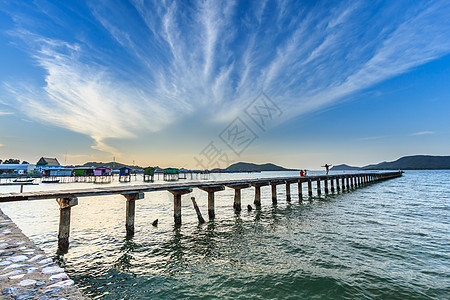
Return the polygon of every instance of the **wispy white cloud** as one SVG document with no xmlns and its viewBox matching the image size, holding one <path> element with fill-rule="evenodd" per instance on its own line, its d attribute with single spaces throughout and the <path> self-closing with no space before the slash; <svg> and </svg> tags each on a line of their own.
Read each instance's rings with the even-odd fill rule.
<svg viewBox="0 0 450 300">
<path fill-rule="evenodd" d="M 435 134 L 435 132 L 433 131 L 418 131 L 420 132 L 416 132 L 409 135 L 414 136 L 428 135 Z"/>
<path fill-rule="evenodd" d="M 90 136 L 95 142 L 94 148 L 113 153 L 118 152 L 105 141 L 109 138 L 127 138 L 139 136 L 142 131 L 157 131 L 178 120 L 196 113 L 204 116 L 202 123 L 210 121 L 225 122 L 235 117 L 260 91 L 264 91 L 282 108 L 284 119 L 332 105 L 345 96 L 407 71 L 415 67 L 450 53 L 450 4 L 446 1 L 429 1 L 417 4 L 405 3 L 387 3 L 374 13 L 366 8 L 371 4 L 360 1 L 340 4 L 330 9 L 328 3 L 319 3 L 310 8 L 298 2 L 280 1 L 273 5 L 266 2 L 247 3 L 245 8 L 237 2 L 199 1 L 188 7 L 185 2 L 169 1 L 145 1 L 133 0 L 132 7 L 118 2 L 91 2 L 83 15 L 93 15 L 88 24 L 97 33 L 91 37 L 73 27 L 73 23 L 79 24 L 79 18 L 66 25 L 67 39 L 27 26 L 15 14 L 15 19 L 20 26 L 11 34 L 26 42 L 29 54 L 45 72 L 44 86 L 30 86 L 26 83 L 5 85 L 10 94 L 20 101 L 23 111 L 30 116 Z M 46 13 L 45 18 L 51 18 L 51 14 Z M 59 17 L 57 23 L 64 27 Z"/>
</svg>

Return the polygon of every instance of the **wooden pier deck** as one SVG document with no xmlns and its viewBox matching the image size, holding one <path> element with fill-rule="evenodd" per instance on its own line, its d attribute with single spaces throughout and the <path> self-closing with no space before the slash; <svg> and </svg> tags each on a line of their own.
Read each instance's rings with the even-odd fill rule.
<svg viewBox="0 0 450 300">
<path fill-rule="evenodd" d="M 270 185 L 272 193 L 272 203 L 277 204 L 277 185 L 286 184 L 286 200 L 291 202 L 290 184 L 298 184 L 298 195 L 300 202 L 302 198 L 302 184 L 306 182 L 309 198 L 313 195 L 312 183 L 316 182 L 317 196 L 322 194 L 321 182 L 323 182 L 324 192 L 326 194 L 357 188 L 370 183 L 402 176 L 402 171 L 395 172 L 365 173 L 295 177 L 283 177 L 210 181 L 177 182 L 169 183 L 152 183 L 140 185 L 113 186 L 83 189 L 78 189 L 17 193 L 6 193 L 0 194 L 0 202 L 8 202 L 47 199 L 56 199 L 60 207 L 60 222 L 58 240 L 58 245 L 61 252 L 67 252 L 69 244 L 70 220 L 71 207 L 76 206 L 80 197 L 120 194 L 126 198 L 126 216 L 125 225 L 128 236 L 134 234 L 135 201 L 144 198 L 144 193 L 159 191 L 168 191 L 174 195 L 174 221 L 176 225 L 181 225 L 181 195 L 191 193 L 194 187 L 208 193 L 208 214 L 210 219 L 215 218 L 214 203 L 214 193 L 223 190 L 227 187 L 235 190 L 233 206 L 236 211 L 241 211 L 241 190 L 246 188 L 255 187 L 254 203 L 256 207 L 261 207 L 261 187 Z"/>
</svg>

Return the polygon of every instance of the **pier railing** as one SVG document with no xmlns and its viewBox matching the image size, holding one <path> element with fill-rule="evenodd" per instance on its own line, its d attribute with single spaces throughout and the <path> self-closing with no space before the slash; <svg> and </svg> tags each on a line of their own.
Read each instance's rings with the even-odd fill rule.
<svg viewBox="0 0 450 300">
<path fill-rule="evenodd" d="M 291 195 L 290 188 L 291 184 L 298 184 L 298 197 L 301 202 L 303 198 L 302 184 L 307 184 L 308 197 L 313 197 L 312 183 L 316 184 L 317 196 L 322 194 L 321 182 L 323 182 L 325 194 L 354 189 L 370 183 L 402 176 L 401 170 L 395 172 L 365 173 L 295 177 L 285 177 L 227 180 L 197 182 L 156 183 L 140 185 L 113 186 L 93 188 L 17 193 L 8 193 L 0 194 L 0 202 L 7 202 L 48 199 L 56 199 L 60 207 L 60 216 L 58 240 L 58 248 L 63 253 L 67 252 L 69 245 L 70 221 L 71 207 L 76 206 L 80 197 L 120 194 L 126 198 L 126 219 L 125 224 L 127 235 L 134 235 L 135 201 L 144 198 L 144 193 L 156 191 L 168 191 L 173 194 L 174 204 L 174 221 L 176 225 L 181 225 L 181 196 L 192 192 L 195 187 L 208 193 L 208 215 L 211 220 L 215 217 L 214 202 L 214 193 L 229 188 L 234 189 L 235 192 L 233 206 L 236 211 L 241 211 L 241 190 L 247 188 L 254 187 L 255 191 L 254 203 L 256 207 L 261 207 L 261 187 L 271 185 L 272 203 L 277 204 L 277 185 L 286 185 L 286 200 L 291 202 Z"/>
</svg>

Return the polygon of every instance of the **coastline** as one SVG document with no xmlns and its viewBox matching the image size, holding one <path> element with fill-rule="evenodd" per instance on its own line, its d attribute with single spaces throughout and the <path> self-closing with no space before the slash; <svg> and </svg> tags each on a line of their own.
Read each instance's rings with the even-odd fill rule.
<svg viewBox="0 0 450 300">
<path fill-rule="evenodd" d="M 6 298 L 17 299 L 89 299 L 88 297 L 84 296 L 74 284 L 74 281 L 70 279 L 63 269 L 56 265 L 51 258 L 46 255 L 45 252 L 35 245 L 7 215 L 0 208 L 0 286 L 1 296 Z"/>
</svg>

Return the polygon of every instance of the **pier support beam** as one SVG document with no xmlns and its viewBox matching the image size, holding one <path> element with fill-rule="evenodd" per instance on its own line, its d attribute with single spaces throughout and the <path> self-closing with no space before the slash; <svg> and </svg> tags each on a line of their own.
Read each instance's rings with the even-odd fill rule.
<svg viewBox="0 0 450 300">
<path fill-rule="evenodd" d="M 57 198 L 56 200 L 60 207 L 60 219 L 59 223 L 58 244 L 58 251 L 63 254 L 67 253 L 69 246 L 70 225 L 71 207 L 78 205 L 78 197 L 69 197 L 67 198 Z"/>
<path fill-rule="evenodd" d="M 331 178 L 330 182 L 331 188 L 331 192 L 334 193 L 335 191 L 334 184 L 334 180 L 336 179 L 332 178 Z"/>
<path fill-rule="evenodd" d="M 209 219 L 214 219 L 215 217 L 215 202 L 214 193 L 218 191 L 222 191 L 226 188 L 223 186 L 209 186 L 205 187 L 199 187 L 199 189 L 200 189 L 207 192 L 208 194 L 208 215 Z"/>
<path fill-rule="evenodd" d="M 346 184 L 347 190 L 350 190 L 349 177 L 346 177 Z"/>
<path fill-rule="evenodd" d="M 290 202 L 291 200 L 290 186 L 290 182 L 287 181 L 286 184 L 286 201 Z"/>
<path fill-rule="evenodd" d="M 238 185 L 227 185 L 227 187 L 235 189 L 234 202 L 233 206 L 235 210 L 236 211 L 238 212 L 241 211 L 241 189 L 250 187 L 250 184 L 240 184 Z"/>
<path fill-rule="evenodd" d="M 277 190 L 276 186 L 285 182 L 281 182 L 275 181 L 277 182 L 270 182 L 272 195 L 272 202 L 273 204 L 277 204 Z"/>
<path fill-rule="evenodd" d="M 298 181 L 298 193 L 299 201 L 302 201 L 303 196 L 302 193 L 302 181 Z"/>
<path fill-rule="evenodd" d="M 261 207 L 261 187 L 269 185 L 269 182 L 266 182 L 262 183 L 255 183 L 251 185 L 255 188 L 255 194 L 254 203 L 256 207 Z"/>
<path fill-rule="evenodd" d="M 275 184 L 271 184 L 272 199 L 272 203 L 275 204 L 277 204 L 277 191 L 276 186 Z"/>
<path fill-rule="evenodd" d="M 328 186 L 328 178 L 325 178 L 324 182 L 324 186 L 325 194 L 328 194 L 329 193 Z"/>
<path fill-rule="evenodd" d="M 345 183 L 345 176 L 341 178 L 342 186 L 342 192 L 344 192 L 346 188 Z"/>
<path fill-rule="evenodd" d="M 312 197 L 312 183 L 310 178 L 308 181 L 308 193 L 309 197 Z"/>
<path fill-rule="evenodd" d="M 317 179 L 316 183 L 317 185 L 317 193 L 319 197 L 321 194 L 321 186 L 320 179 Z"/>
<path fill-rule="evenodd" d="M 190 189 L 183 189 L 169 190 L 169 192 L 173 194 L 174 198 L 174 221 L 175 225 L 181 225 L 181 196 L 192 192 L 192 189 L 188 188 Z"/>
<path fill-rule="evenodd" d="M 130 194 L 123 194 L 127 201 L 126 204 L 126 225 L 125 223 L 127 237 L 128 236 L 130 236 L 134 235 L 135 212 L 135 201 L 144 198 L 144 193 L 132 193 Z"/>
</svg>

